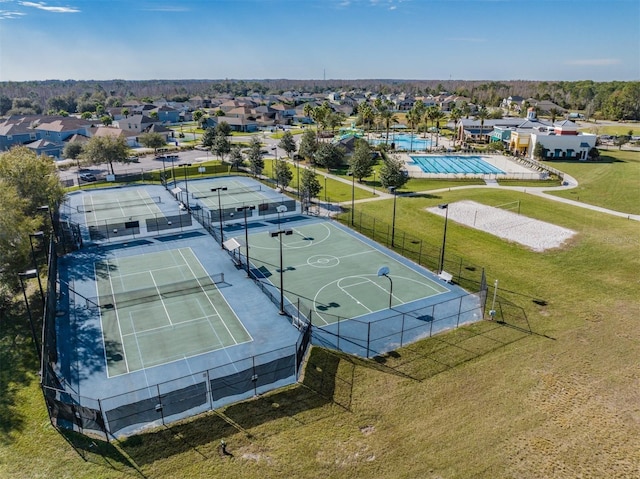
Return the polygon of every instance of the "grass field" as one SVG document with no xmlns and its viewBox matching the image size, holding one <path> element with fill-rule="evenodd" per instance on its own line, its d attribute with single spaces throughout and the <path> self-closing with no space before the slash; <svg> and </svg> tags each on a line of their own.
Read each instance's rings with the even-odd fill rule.
<svg viewBox="0 0 640 479">
<path fill-rule="evenodd" d="M 640 151 L 610 150 L 601 150 L 601 162 L 562 162 L 558 163 L 550 162 L 555 167 L 578 179 L 579 187 L 570 190 L 551 193 L 555 195 L 631 214 L 640 214 Z"/>
<path fill-rule="evenodd" d="M 100 442 L 90 443 L 74 435 L 60 436 L 49 424 L 37 382 L 37 365 L 18 301 L 0 323 L 0 433 L 0 477 L 101 478 L 145 477 L 306 478 L 591 478 L 640 476 L 640 424 L 638 408 L 640 336 L 638 290 L 640 227 L 638 223 L 511 191 L 471 189 L 424 197 L 402 197 L 397 200 L 397 229 L 411 232 L 437 245 L 441 239 L 443 221 L 423 209 L 438 203 L 467 199 L 493 205 L 521 199 L 521 213 L 578 231 L 570 246 L 538 254 L 450 221 L 446 250 L 487 268 L 488 281 L 500 280 L 500 295 L 523 307 L 534 335 L 487 321 L 412 345 L 377 360 L 362 360 L 313 349 L 302 384 L 198 419 L 111 444 Z M 637 189 L 614 174 L 591 174 L 590 167 L 628 167 L 626 175 L 638 175 L 639 164 L 613 152 L 613 156 L 627 163 L 557 165 L 558 169 L 583 168 L 572 172 L 587 193 L 611 191 L 611 204 L 603 195 L 603 206 L 620 209 L 625 205 L 617 197 L 637 195 Z M 357 205 L 380 219 L 391 218 L 392 200 Z M 233 457 L 220 455 L 218 446 L 222 438 Z"/>
</svg>

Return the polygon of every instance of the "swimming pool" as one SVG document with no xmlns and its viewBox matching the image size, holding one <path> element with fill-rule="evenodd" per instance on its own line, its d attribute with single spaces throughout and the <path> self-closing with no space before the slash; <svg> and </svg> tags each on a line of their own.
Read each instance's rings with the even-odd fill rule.
<svg viewBox="0 0 640 479">
<path fill-rule="evenodd" d="M 426 173 L 434 173 L 473 174 L 506 174 L 504 171 L 483 160 L 481 156 L 443 155 L 411 155 L 410 157 L 413 164 L 419 166 L 422 171 Z"/>
<path fill-rule="evenodd" d="M 395 149 L 400 150 L 412 151 L 421 150 L 427 150 L 431 144 L 430 140 L 422 138 L 414 134 L 406 134 L 390 134 L 388 142 L 389 145 L 394 144 Z M 386 137 L 384 134 L 382 139 L 374 139 L 370 140 L 371 144 L 374 145 L 384 144 L 386 141 Z"/>
</svg>

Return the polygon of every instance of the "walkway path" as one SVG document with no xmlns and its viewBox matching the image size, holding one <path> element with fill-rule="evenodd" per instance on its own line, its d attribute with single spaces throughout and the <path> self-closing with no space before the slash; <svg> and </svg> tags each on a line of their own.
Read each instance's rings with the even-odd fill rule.
<svg viewBox="0 0 640 479">
<path fill-rule="evenodd" d="M 632 220 L 640 221 L 640 215 L 621 212 L 553 195 L 547 193 L 547 191 L 562 191 L 574 188 L 578 186 L 577 180 L 569 175 L 565 174 L 564 179 L 566 185 L 562 186 L 548 187 L 532 187 L 502 186 L 498 184 L 473 185 L 457 186 L 417 192 L 398 194 L 398 196 L 414 196 L 452 191 L 461 189 L 484 188 L 493 188 L 517 191 L 570 205 L 576 207 L 582 208 Z M 356 203 L 363 203 L 373 201 L 385 200 L 393 197 L 393 195 L 380 189 L 375 190 L 367 185 L 356 183 L 355 186 L 377 195 L 371 198 L 367 198 L 353 201 Z M 347 184 L 351 185 L 352 181 L 332 174 L 321 171 L 316 171 L 317 174 Z M 342 206 L 350 206 L 352 201 L 346 201 L 339 203 Z M 302 167 L 308 167 L 305 165 L 299 165 Z"/>
</svg>

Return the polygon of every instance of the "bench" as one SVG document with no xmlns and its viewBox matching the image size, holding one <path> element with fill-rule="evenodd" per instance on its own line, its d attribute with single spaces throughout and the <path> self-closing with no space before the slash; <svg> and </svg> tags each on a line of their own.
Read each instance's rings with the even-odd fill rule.
<svg viewBox="0 0 640 479">
<path fill-rule="evenodd" d="M 448 283 L 451 283 L 453 278 L 452 274 L 445 271 L 441 271 L 438 275 L 439 278 Z"/>
</svg>

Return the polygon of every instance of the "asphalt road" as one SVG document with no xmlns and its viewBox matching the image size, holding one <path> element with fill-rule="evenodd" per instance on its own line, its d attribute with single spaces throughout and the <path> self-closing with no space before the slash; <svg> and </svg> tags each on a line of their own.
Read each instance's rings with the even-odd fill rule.
<svg viewBox="0 0 640 479">
<path fill-rule="evenodd" d="M 80 173 L 90 173 L 100 178 L 109 173 L 108 164 L 79 167 L 71 161 L 66 162 L 64 161 L 60 163 L 62 169 L 58 169 L 61 180 L 73 180 L 74 184 L 78 184 Z M 145 156 L 141 156 L 138 162 L 134 163 L 113 163 L 115 173 L 123 174 L 130 173 L 137 173 L 142 170 L 163 169 L 163 161 L 156 159 L 155 155 L 151 154 Z M 164 161 L 166 169 L 188 163 L 195 164 L 205 162 L 216 158 L 210 151 L 190 150 L 186 150 L 179 152 L 168 152 L 172 155 L 177 155 L 178 159 L 168 160 Z M 277 147 L 277 153 L 280 157 L 284 152 L 276 146 L 279 141 L 268 137 L 260 137 L 261 141 L 266 145 L 263 149 L 267 151 L 266 157 L 275 156 L 276 152 L 273 148 Z M 234 142 L 249 142 L 252 137 L 233 137 Z M 68 168 L 64 168 L 65 163 L 72 165 Z"/>
</svg>

